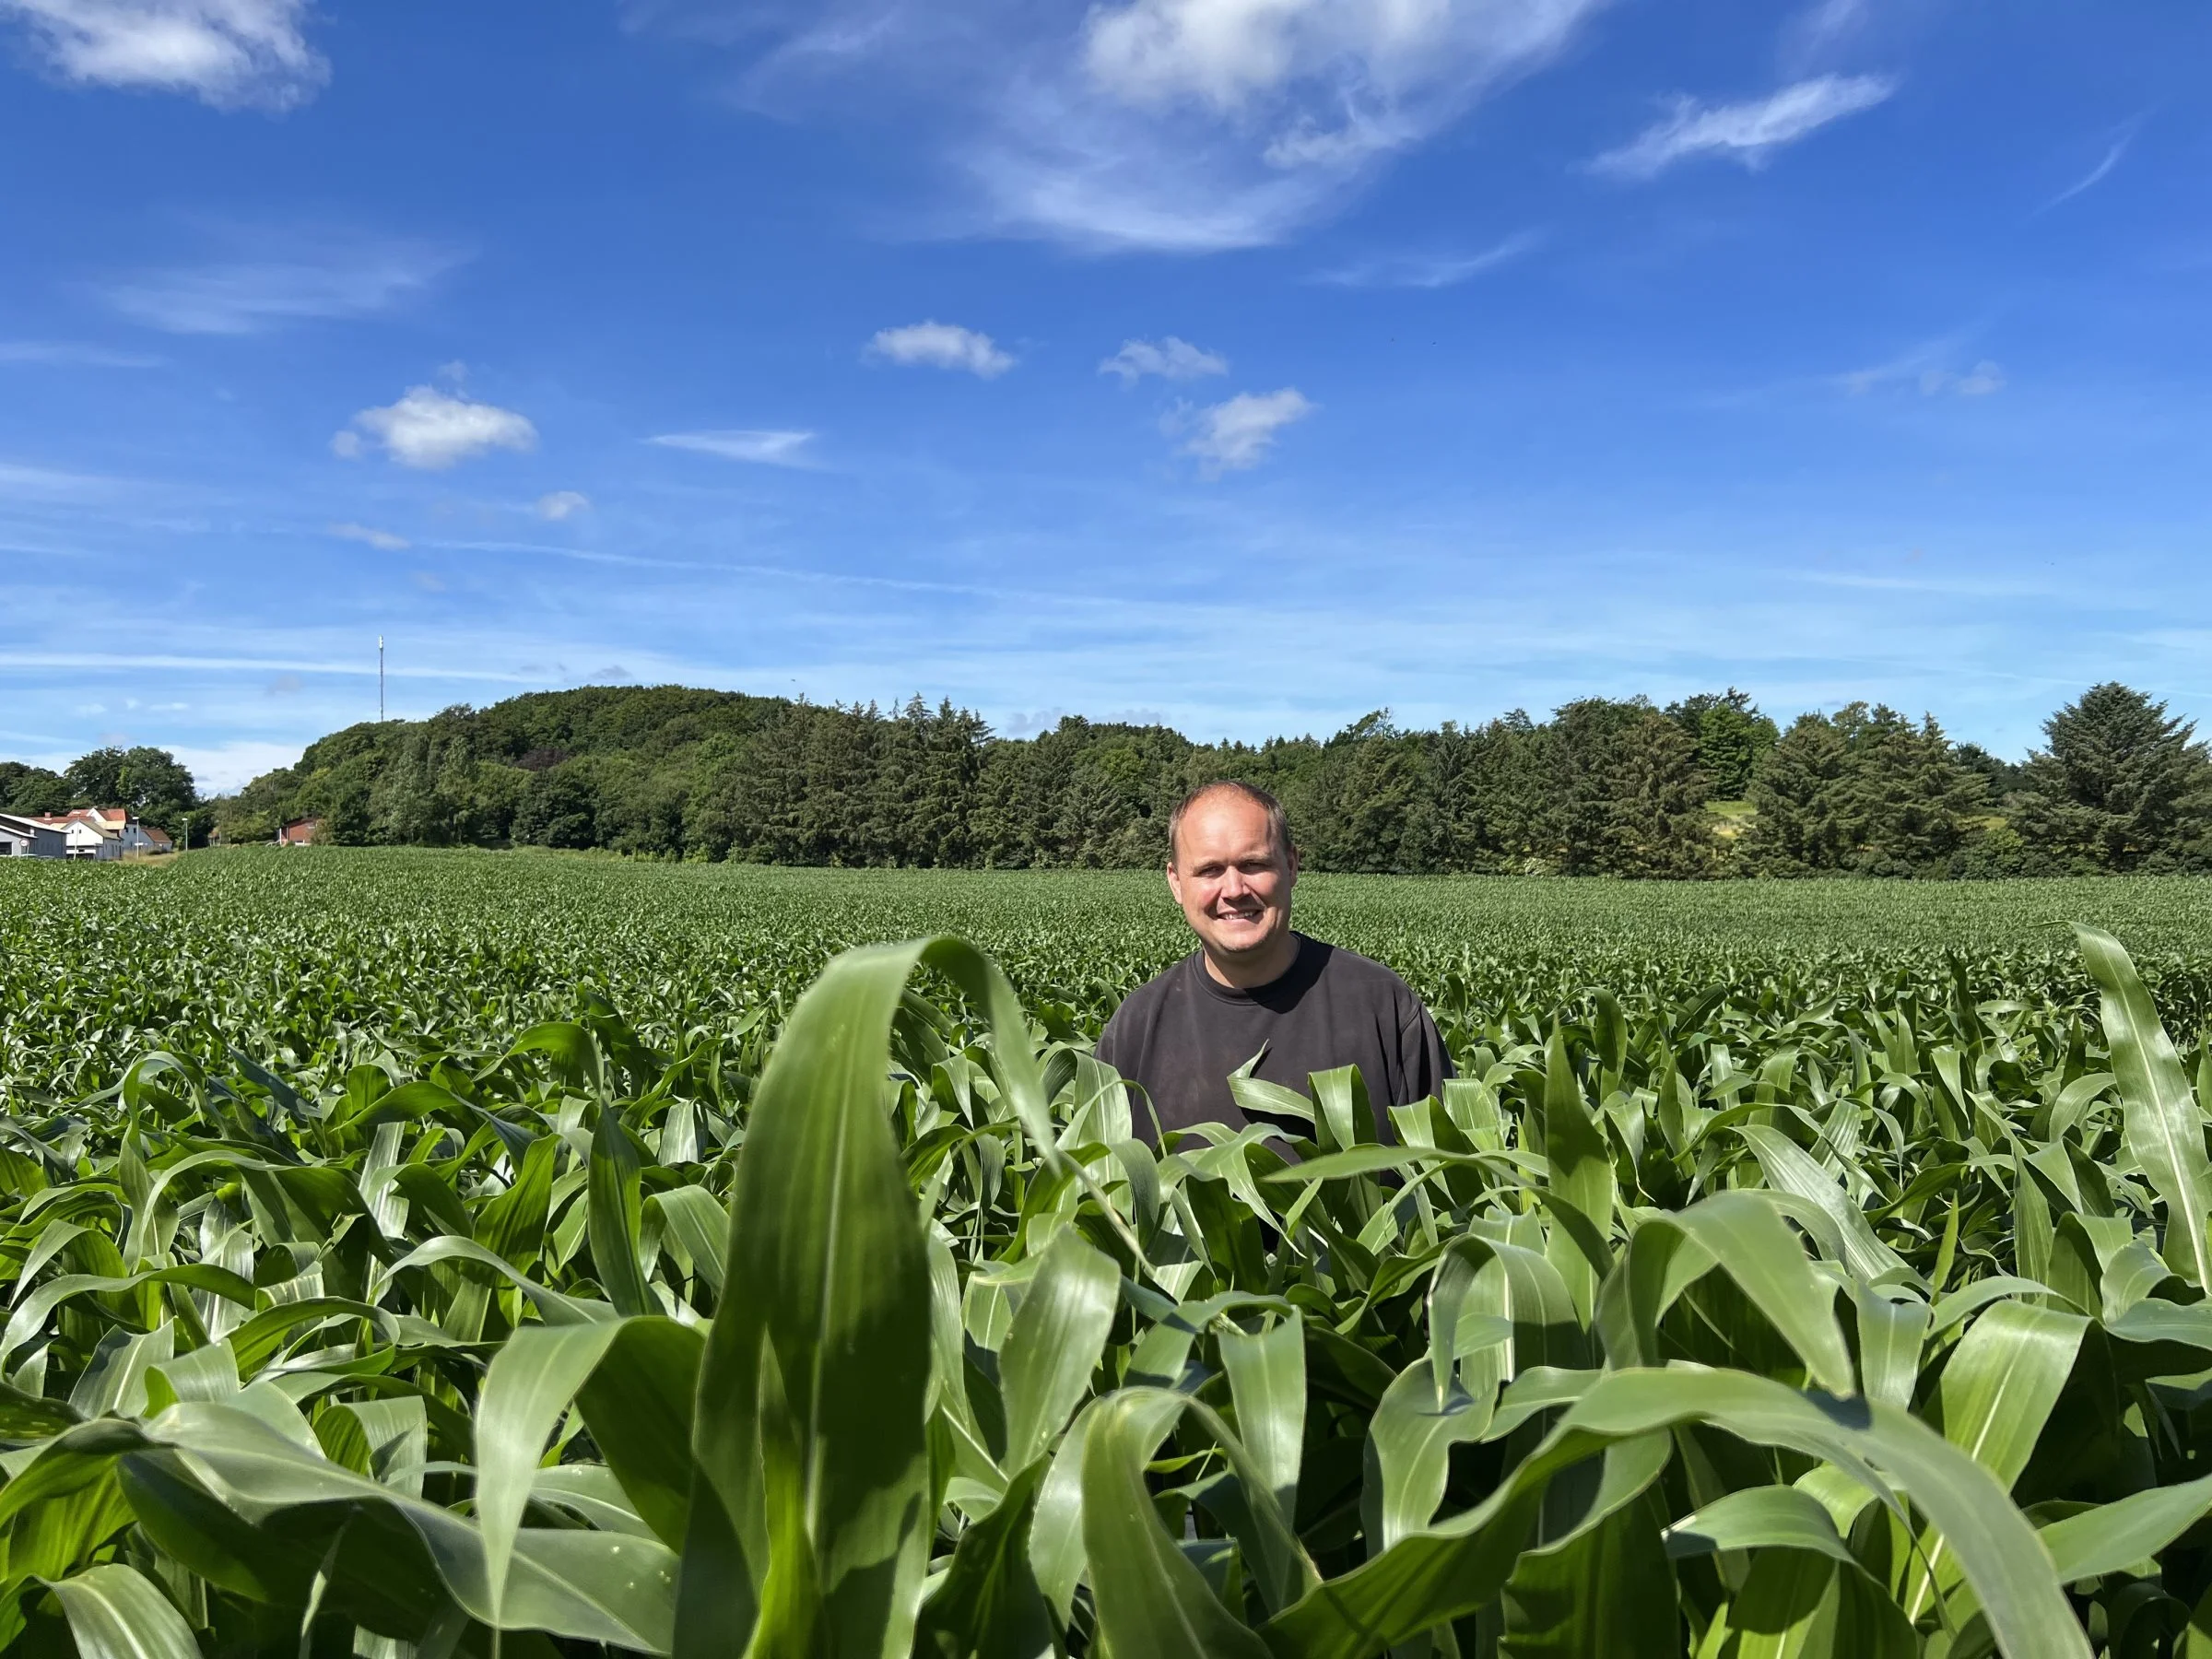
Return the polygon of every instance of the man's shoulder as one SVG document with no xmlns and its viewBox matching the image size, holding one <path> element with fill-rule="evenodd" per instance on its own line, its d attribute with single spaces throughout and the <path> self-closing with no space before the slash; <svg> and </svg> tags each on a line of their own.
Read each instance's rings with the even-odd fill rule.
<svg viewBox="0 0 2212 1659">
<path fill-rule="evenodd" d="M 1150 1018 L 1177 989 L 1186 982 L 1193 964 L 1199 954 L 1194 952 L 1180 959 L 1154 977 L 1133 990 L 1124 998 L 1110 1019 L 1110 1023 L 1141 1022 Z"/>
<path fill-rule="evenodd" d="M 1320 971 L 1337 983 L 1372 992 L 1418 999 L 1402 977 L 1386 965 L 1340 946 L 1324 945 L 1327 955 Z"/>
</svg>

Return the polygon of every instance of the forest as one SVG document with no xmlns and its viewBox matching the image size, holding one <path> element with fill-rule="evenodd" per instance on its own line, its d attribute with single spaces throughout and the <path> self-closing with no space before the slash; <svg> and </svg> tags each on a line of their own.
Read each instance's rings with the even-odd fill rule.
<svg viewBox="0 0 2212 1659">
<path fill-rule="evenodd" d="M 324 843 L 595 848 L 634 856 L 845 866 L 1140 867 L 1161 860 L 1168 808 L 1194 783 L 1231 776 L 1266 786 L 1286 802 L 1308 868 L 1349 872 L 1579 875 L 1674 878 L 1818 874 L 1936 878 L 2212 870 L 2212 759 L 2190 724 L 2142 691 L 2105 683 L 2050 716 L 2041 747 L 2018 764 L 1951 739 L 1936 721 L 1860 701 L 1779 724 L 1735 689 L 1673 702 L 1579 699 L 1538 721 L 1519 711 L 1478 725 L 1406 731 L 1376 711 L 1330 736 L 1202 745 L 1166 726 L 1103 724 L 1071 716 L 1032 739 L 999 738 L 975 712 L 914 699 L 900 709 L 829 705 L 677 687 L 590 687 L 350 727 L 311 744 L 298 763 L 204 803 L 160 750 L 100 750 L 61 773 L 0 763 L 0 810 L 58 810 L 76 800 L 130 805 L 164 828 L 231 844 L 269 840 L 283 823 L 313 818 Z"/>
</svg>

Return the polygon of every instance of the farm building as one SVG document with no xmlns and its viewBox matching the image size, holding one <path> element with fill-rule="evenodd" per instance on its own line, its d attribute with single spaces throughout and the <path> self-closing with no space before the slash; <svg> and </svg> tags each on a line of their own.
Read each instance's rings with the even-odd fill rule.
<svg viewBox="0 0 2212 1659">
<path fill-rule="evenodd" d="M 319 839 L 323 822 L 318 818 L 310 818 L 292 821 L 282 826 L 277 834 L 278 844 L 286 846 L 303 846 L 312 844 Z"/>
<path fill-rule="evenodd" d="M 61 858 L 65 856 L 65 841 L 63 832 L 38 819 L 0 813 L 0 857 L 21 856 Z"/>
<path fill-rule="evenodd" d="M 79 808 L 65 815 L 40 817 L 28 820 L 60 833 L 64 840 L 65 856 L 74 859 L 117 860 L 127 854 L 170 851 L 173 844 L 164 831 L 144 825 L 124 808 Z"/>
</svg>

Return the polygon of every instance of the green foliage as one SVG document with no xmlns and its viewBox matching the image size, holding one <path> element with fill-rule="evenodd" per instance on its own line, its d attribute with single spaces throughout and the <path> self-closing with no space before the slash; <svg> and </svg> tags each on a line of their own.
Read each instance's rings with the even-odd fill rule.
<svg viewBox="0 0 2212 1659">
<path fill-rule="evenodd" d="M 2052 871 L 2165 869 L 2201 869 L 2212 865 L 2212 760 L 2189 722 L 2166 715 L 2166 706 L 2116 682 L 2097 686 L 2051 717 L 2044 727 L 2050 747 L 2033 755 L 2022 771 L 2015 815 L 2021 841 L 2033 863 Z"/>
<path fill-rule="evenodd" d="M 1256 1134 L 1195 1133 L 1159 1149 L 1133 1139 L 1132 1101 L 1087 1049 L 1114 994 L 1179 940 L 1155 877 L 838 875 L 441 853 L 196 854 L 169 870 L 29 868 L 0 872 L 0 1641 L 80 1653 L 632 1652 L 928 1655 L 1147 1653 L 1298 1659 L 1623 1653 L 2076 1656 L 2163 1652 L 2212 1589 L 2201 1380 L 2212 1367 L 2212 1203 L 2203 891 L 2183 879 L 1915 890 L 1818 883 L 1687 888 L 1314 877 L 1312 924 L 1391 959 L 1431 1000 L 1462 1075 L 1368 1139 L 1349 1077 L 1313 1078 L 1312 1133 L 1288 1166 Z M 1000 943 L 1015 981 L 956 939 L 840 949 L 953 917 Z M 2054 935 L 2048 918 L 2082 907 L 2127 925 L 2137 957 L 2095 928 Z"/>
<path fill-rule="evenodd" d="M 72 800 L 69 780 L 49 770 L 15 761 L 0 761 L 0 810 L 21 814 L 47 815 L 66 812 Z"/>
<path fill-rule="evenodd" d="M 1732 687 L 1723 694 L 1701 693 L 1666 706 L 1666 716 L 1680 724 L 1696 745 L 1699 763 L 1708 776 L 1714 797 L 1725 800 L 1744 800 L 1762 760 L 1780 737 L 1775 723 L 1761 712 L 1747 694 Z"/>
<path fill-rule="evenodd" d="M 73 760 L 65 776 L 72 806 L 122 807 L 149 823 L 167 830 L 178 830 L 198 800 L 192 772 L 167 751 L 144 746 L 124 749 L 105 747 Z"/>
<path fill-rule="evenodd" d="M 2134 867 L 2194 868 L 2203 811 L 2178 830 L 2168 808 L 2154 853 L 2058 852 L 2048 813 L 2028 839 L 2001 820 L 2022 771 L 1880 707 L 1804 717 L 1784 738 L 1741 690 L 1694 696 L 1658 711 L 1641 700 L 1579 699 L 1540 723 L 1519 711 L 1477 727 L 1407 732 L 1377 710 L 1330 736 L 1201 745 L 1166 727 L 1092 723 L 1072 715 L 1030 739 L 995 738 L 973 712 L 912 700 L 889 712 L 673 688 L 596 688 L 522 697 L 486 709 L 451 708 L 423 722 L 355 726 L 311 746 L 297 767 L 266 775 L 215 806 L 228 841 L 266 840 L 281 821 L 313 816 L 334 844 L 592 846 L 643 857 L 906 867 L 1147 868 L 1165 859 L 1164 821 L 1174 801 L 1194 784 L 1227 775 L 1265 786 L 1286 801 L 1309 869 L 1364 873 L 1511 873 L 1685 878 L 1730 874 L 1990 876 Z M 1710 802 L 1759 801 L 1754 835 L 1724 840 Z M 2097 797 L 2133 801 L 2144 788 L 2124 782 Z M 2134 846 L 2116 830 L 2097 845 Z"/>
<path fill-rule="evenodd" d="M 1750 788 L 1758 816 L 1742 846 L 1747 862 L 1762 873 L 1786 875 L 1835 871 L 1884 877 L 1949 873 L 1947 863 L 1964 849 L 1985 806 L 1985 778 L 1961 763 L 1932 717 L 1916 725 L 1885 706 L 1852 703 L 1831 716 L 1813 712 L 1798 718 L 1774 746 Z"/>
</svg>

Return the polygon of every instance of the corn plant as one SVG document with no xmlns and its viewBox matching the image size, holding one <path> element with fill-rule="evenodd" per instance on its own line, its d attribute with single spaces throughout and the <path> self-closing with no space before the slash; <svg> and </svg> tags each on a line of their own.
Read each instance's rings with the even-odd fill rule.
<svg viewBox="0 0 2212 1659">
<path fill-rule="evenodd" d="M 2212 1185 L 2204 1101 L 2127 954 L 2087 928 L 2077 942 L 2088 998 L 1975 995 L 1966 970 L 1814 999 L 1660 982 L 1484 1010 L 1473 985 L 1438 992 L 1463 1072 L 1437 1099 L 1375 1115 L 1356 1073 L 1233 1086 L 1262 1127 L 1146 1140 L 1143 1100 L 1093 1059 L 1072 1004 L 1023 997 L 981 951 L 948 938 L 838 955 L 804 994 L 728 1023 L 637 1027 L 598 994 L 485 1051 L 331 1043 L 307 1062 L 180 1048 L 141 1053 L 115 1083 L 0 1122 L 0 1258 L 11 1307 L 0 1341 L 0 1637 L 35 1653 L 539 1653 L 1305 1655 L 2173 1653 L 2210 1641 L 2203 1377 L 2212 1373 Z"/>
</svg>

